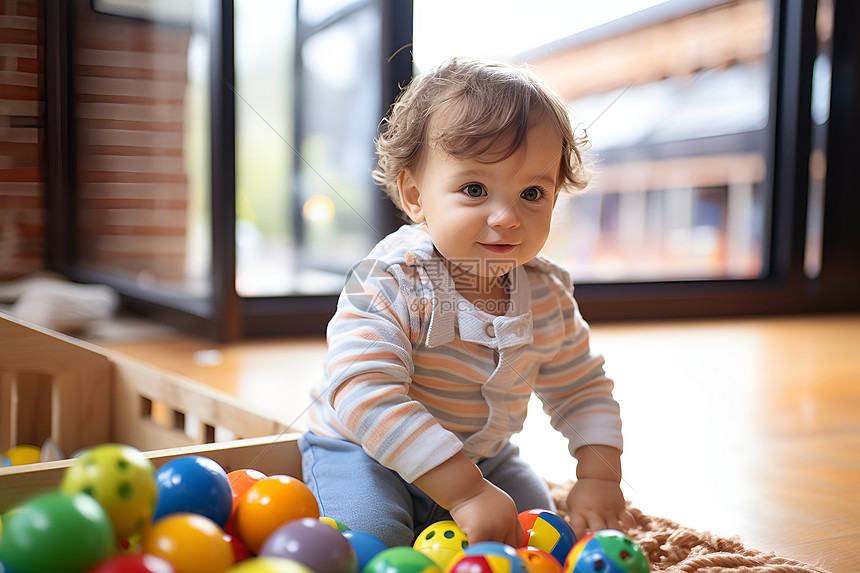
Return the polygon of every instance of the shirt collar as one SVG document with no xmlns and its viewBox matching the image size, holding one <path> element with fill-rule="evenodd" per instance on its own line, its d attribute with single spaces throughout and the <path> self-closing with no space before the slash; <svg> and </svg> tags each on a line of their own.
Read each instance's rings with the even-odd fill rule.
<svg viewBox="0 0 860 573">
<path fill-rule="evenodd" d="M 453 279 L 423 228 L 418 226 L 427 239 L 418 241 L 406 254 L 405 262 L 409 265 L 423 267 L 430 285 L 431 315 L 425 343 L 429 347 L 440 346 L 454 341 L 458 330 L 462 340 L 482 344 L 489 347 L 501 349 L 529 344 L 533 341 L 530 285 L 526 270 L 522 266 L 514 268 L 509 274 L 511 285 L 511 309 L 504 316 L 495 316 L 480 310 L 459 294 L 455 287 Z"/>
</svg>

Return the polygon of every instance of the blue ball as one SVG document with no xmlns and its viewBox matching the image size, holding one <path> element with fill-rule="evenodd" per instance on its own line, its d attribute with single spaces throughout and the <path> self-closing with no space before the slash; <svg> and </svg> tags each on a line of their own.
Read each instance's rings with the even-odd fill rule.
<svg viewBox="0 0 860 573">
<path fill-rule="evenodd" d="M 195 513 L 207 517 L 223 528 L 229 519 L 232 507 L 232 492 L 229 479 L 225 471 L 217 462 L 202 456 L 186 456 L 166 462 L 156 473 L 156 480 L 158 488 L 158 502 L 153 517 L 154 521 L 171 514 L 185 512 Z"/>
<path fill-rule="evenodd" d="M 491 541 L 484 541 L 465 546 L 464 550 L 467 555 L 486 555 L 488 554 L 509 557 L 518 557 L 518 555 L 513 547 L 503 543 Z"/>
<path fill-rule="evenodd" d="M 525 562 L 516 551 L 513 547 L 503 543 L 490 541 L 485 541 L 468 545 L 463 550 L 464 554 L 469 556 L 493 555 L 502 557 L 506 559 L 510 566 L 509 573 L 528 573 Z"/>
<path fill-rule="evenodd" d="M 353 548 L 358 558 L 360 571 L 364 569 L 365 565 L 375 556 L 387 548 L 386 544 L 377 537 L 372 534 L 366 532 L 353 530 L 348 530 L 341 533 L 349 542 Z"/>
</svg>

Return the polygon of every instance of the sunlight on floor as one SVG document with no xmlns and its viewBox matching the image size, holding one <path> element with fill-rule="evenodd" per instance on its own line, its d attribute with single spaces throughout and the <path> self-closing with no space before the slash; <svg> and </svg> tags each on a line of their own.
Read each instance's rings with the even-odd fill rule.
<svg viewBox="0 0 860 573">
<path fill-rule="evenodd" d="M 860 315 L 593 325 L 592 345 L 606 357 L 606 371 L 616 382 L 615 395 L 621 406 L 625 441 L 623 493 L 641 511 L 724 537 L 741 536 L 746 545 L 826 567 L 835 573 L 860 571 L 853 549 L 860 532 L 856 508 L 860 506 L 860 385 L 860 363 L 855 352 L 860 341 Z M 214 349 L 209 342 L 183 339 L 166 343 L 117 344 L 118 349 L 237 396 L 262 410 L 302 426 L 309 388 L 322 373 L 326 347 L 323 340 L 259 340 L 219 347 L 219 360 L 212 364 L 192 364 L 188 358 L 198 351 Z M 548 480 L 559 483 L 575 478 L 575 462 L 568 453 L 566 440 L 552 428 L 537 399 L 532 399 L 524 430 L 515 437 L 523 458 Z"/>
</svg>

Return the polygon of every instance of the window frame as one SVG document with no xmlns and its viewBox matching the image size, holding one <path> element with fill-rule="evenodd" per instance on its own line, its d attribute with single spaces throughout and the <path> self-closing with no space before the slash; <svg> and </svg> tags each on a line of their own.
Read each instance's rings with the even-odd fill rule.
<svg viewBox="0 0 860 573">
<path fill-rule="evenodd" d="M 851 186 L 846 172 L 850 166 L 849 149 L 857 149 L 858 115 L 850 102 L 859 100 L 858 86 L 852 80 L 860 66 L 860 53 L 855 32 L 860 10 L 848 0 L 834 0 L 833 63 L 830 116 L 826 129 L 828 150 L 823 235 L 821 274 L 814 278 L 806 277 L 804 270 L 812 122 L 811 115 L 812 71 L 817 45 L 815 25 L 817 4 L 814 0 L 773 2 L 773 51 L 770 135 L 772 154 L 768 168 L 771 197 L 771 210 L 767 264 L 763 278 L 754 279 L 582 284 L 576 287 L 577 297 L 585 317 L 592 321 L 629 320 L 762 315 L 814 312 L 855 312 L 860 310 L 860 226 L 851 221 L 850 213 L 860 213 L 860 201 L 855 194 L 847 193 Z"/>
<path fill-rule="evenodd" d="M 855 78 L 860 67 L 860 41 L 854 31 L 860 20 L 860 7 L 851 0 L 834 0 L 833 55 L 830 118 L 826 125 L 827 151 L 821 269 L 818 277 L 810 278 L 804 274 L 804 260 L 812 123 L 811 114 L 812 70 L 817 48 L 815 25 L 817 0 L 773 0 L 773 27 L 771 116 L 768 135 L 772 148 L 766 184 L 772 190 L 765 277 L 756 279 L 577 284 L 576 295 L 586 320 L 601 321 L 764 315 L 782 313 L 860 311 L 860 227 L 855 220 L 860 211 L 860 194 L 853 193 L 852 149 L 860 149 L 860 116 L 853 102 L 860 101 L 860 86 Z M 234 231 L 236 218 L 235 166 L 235 128 L 233 0 L 212 0 L 210 120 L 212 133 L 211 161 L 212 291 L 208 300 L 194 300 L 142 288 L 131 281 L 82 269 L 75 264 L 76 244 L 74 216 L 74 132 L 71 61 L 72 9 L 65 1 L 46 4 L 46 176 L 47 266 L 75 281 L 105 283 L 120 291 L 125 308 L 167 322 L 194 334 L 219 341 L 271 335 L 321 335 L 336 306 L 337 295 L 242 298 L 235 292 L 236 248 Z M 413 72 L 407 47 L 411 41 L 412 4 L 396 0 L 382 0 L 383 104 L 379 112 L 380 119 Z M 381 202 L 380 223 L 392 230 L 403 221 L 389 201 Z"/>
</svg>

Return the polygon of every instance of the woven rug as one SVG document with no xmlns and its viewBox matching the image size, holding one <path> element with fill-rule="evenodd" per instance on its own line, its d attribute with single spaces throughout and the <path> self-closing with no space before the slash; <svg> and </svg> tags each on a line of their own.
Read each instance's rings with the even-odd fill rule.
<svg viewBox="0 0 860 573">
<path fill-rule="evenodd" d="M 633 507 L 629 507 L 637 523 L 636 528 L 626 532 L 642 549 L 649 561 L 652 572 L 687 573 L 829 573 L 826 569 L 754 549 L 746 548 L 739 537 L 724 538 L 707 532 L 702 532 L 681 525 L 668 519 L 647 515 Z M 561 515 L 565 515 L 561 503 L 566 497 L 573 482 L 549 485 Z"/>
</svg>

